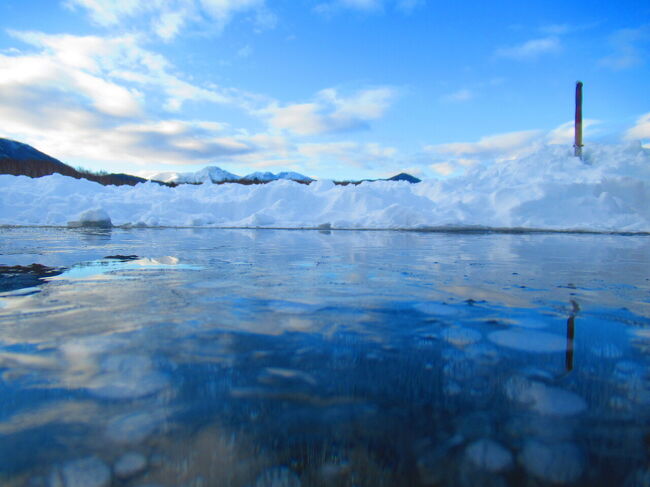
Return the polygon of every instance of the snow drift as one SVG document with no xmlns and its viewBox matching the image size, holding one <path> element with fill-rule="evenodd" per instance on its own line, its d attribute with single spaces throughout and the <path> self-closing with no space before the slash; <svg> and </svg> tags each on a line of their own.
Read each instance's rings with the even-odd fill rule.
<svg viewBox="0 0 650 487">
<path fill-rule="evenodd" d="M 85 215 L 99 213 L 115 225 L 299 228 L 410 229 L 445 228 L 485 228 L 601 231 L 606 232 L 650 232 L 650 151 L 636 144 L 627 146 L 599 146 L 587 151 L 584 163 L 572 156 L 569 149 L 552 145 L 521 159 L 473 167 L 462 176 L 441 180 L 427 180 L 418 184 L 387 181 L 367 182 L 359 185 L 337 186 L 331 181 L 322 180 L 306 185 L 287 180 L 249 186 L 233 184 L 167 187 L 151 183 L 114 187 L 57 175 L 34 179 L 22 176 L 0 176 L 0 225 L 65 225 L 84 221 Z"/>
</svg>

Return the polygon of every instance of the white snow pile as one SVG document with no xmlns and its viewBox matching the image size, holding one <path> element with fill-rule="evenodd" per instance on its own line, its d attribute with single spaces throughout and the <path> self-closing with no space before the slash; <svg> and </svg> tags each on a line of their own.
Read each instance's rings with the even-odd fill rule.
<svg viewBox="0 0 650 487">
<path fill-rule="evenodd" d="M 550 146 L 522 159 L 476 166 L 461 176 L 440 180 L 429 180 L 416 184 L 400 181 L 365 182 L 359 185 L 337 186 L 325 179 L 306 185 L 287 180 L 279 180 L 261 185 L 222 184 L 183 185 L 172 188 L 149 182 L 131 186 L 102 186 L 93 182 L 55 175 L 35 179 L 5 175 L 0 176 L 0 225 L 64 225 L 82 222 L 110 221 L 117 226 L 175 226 L 390 229 L 478 228 L 569 230 L 632 232 L 650 232 L 650 151 L 638 144 L 626 146 L 601 146 L 590 148 L 584 162 L 572 156 L 567 148 Z"/>
</svg>

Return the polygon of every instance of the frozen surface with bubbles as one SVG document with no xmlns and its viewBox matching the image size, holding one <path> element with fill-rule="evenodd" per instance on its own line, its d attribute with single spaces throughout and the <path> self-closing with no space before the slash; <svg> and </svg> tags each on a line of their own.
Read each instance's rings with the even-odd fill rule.
<svg viewBox="0 0 650 487">
<path fill-rule="evenodd" d="M 384 231 L 54 228 L 6 228 L 0 230 L 0 265 L 14 269 L 36 263 L 58 270 L 31 287 L 0 292 L 0 484 L 10 486 L 231 486 L 524 485 L 637 486 L 650 479 L 650 237 L 642 236 L 566 234 L 421 233 Z"/>
</svg>

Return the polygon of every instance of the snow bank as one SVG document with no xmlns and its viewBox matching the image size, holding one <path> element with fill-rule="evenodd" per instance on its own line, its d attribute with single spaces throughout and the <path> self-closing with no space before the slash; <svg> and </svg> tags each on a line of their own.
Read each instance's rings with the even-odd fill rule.
<svg viewBox="0 0 650 487">
<path fill-rule="evenodd" d="M 305 185 L 283 179 L 263 185 L 247 186 L 236 184 L 166 187 L 151 183 L 116 187 L 55 175 L 34 179 L 4 175 L 0 177 L 0 225 L 63 225 L 88 219 L 88 210 L 103 210 L 114 225 L 309 228 L 417 229 L 446 227 L 465 228 L 471 227 L 636 232 L 650 232 L 650 151 L 638 145 L 624 146 L 599 146 L 586 152 L 586 163 L 572 157 L 568 149 L 551 146 L 522 159 L 474 167 L 464 175 L 444 180 L 428 180 L 418 184 L 387 181 L 362 183 L 358 186 L 336 186 L 330 181 L 322 180 Z"/>
</svg>

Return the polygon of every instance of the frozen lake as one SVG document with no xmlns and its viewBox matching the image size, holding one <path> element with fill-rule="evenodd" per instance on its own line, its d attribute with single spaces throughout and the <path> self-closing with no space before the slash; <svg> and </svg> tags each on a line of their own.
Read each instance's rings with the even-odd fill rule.
<svg viewBox="0 0 650 487">
<path fill-rule="evenodd" d="M 414 485 L 484 486 L 529 485 L 641 486 L 650 484 L 650 236 L 567 234 L 429 233 L 376 231 L 344 231 L 168 229 L 97 230 L 0 227 L 0 233 L 0 415 L 0 484 L 4 486 L 254 486 L 375 486 Z M 44 277 L 20 271 L 34 262 L 54 269 Z"/>
</svg>

